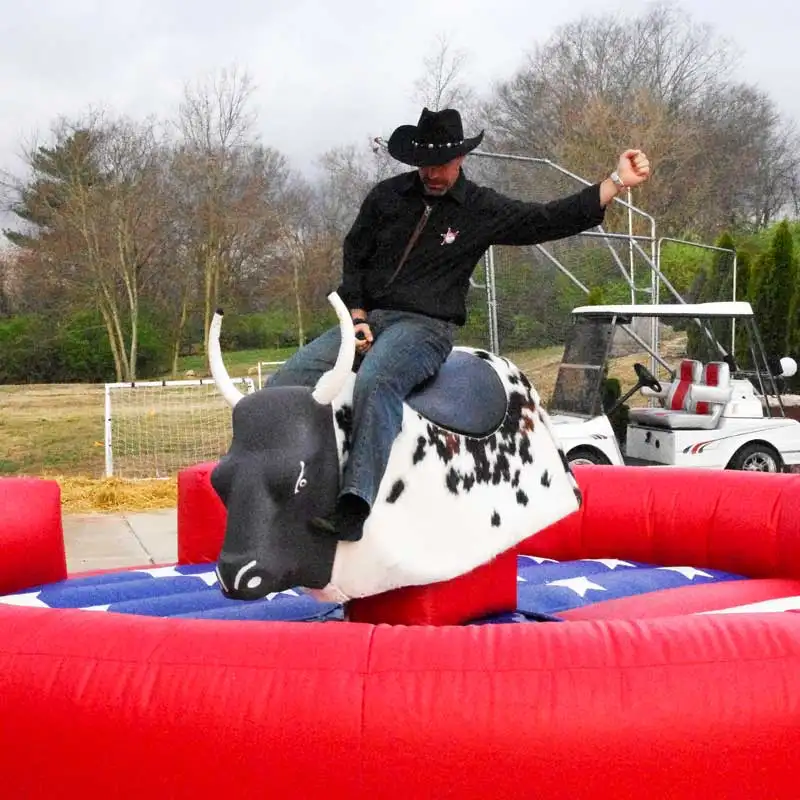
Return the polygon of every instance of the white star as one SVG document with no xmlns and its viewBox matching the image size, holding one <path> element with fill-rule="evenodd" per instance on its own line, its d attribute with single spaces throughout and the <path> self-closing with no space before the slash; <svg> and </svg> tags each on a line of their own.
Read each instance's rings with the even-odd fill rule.
<svg viewBox="0 0 800 800">
<path fill-rule="evenodd" d="M 47 604 L 39 599 L 40 592 L 36 591 L 3 597 L 0 597 L 0 603 L 10 605 L 47 608 Z"/>
<path fill-rule="evenodd" d="M 607 567 L 608 569 L 613 570 L 620 566 L 630 567 L 634 567 L 633 563 L 617 559 L 606 559 L 601 558 L 597 559 L 581 559 L 581 561 L 593 562 L 600 563 Z"/>
<path fill-rule="evenodd" d="M 178 572 L 175 565 L 171 566 L 159 567 L 153 568 L 132 570 L 134 572 L 141 572 L 154 577 L 186 577 L 186 576 Z"/>
<path fill-rule="evenodd" d="M 541 564 L 545 562 L 558 563 L 555 559 L 548 558 L 529 555 L 522 555 L 523 558 L 527 558 L 532 560 L 536 562 L 537 564 Z"/>
<path fill-rule="evenodd" d="M 89 611 L 102 611 L 104 612 L 109 610 L 110 604 L 106 604 L 102 605 L 98 605 L 85 607 L 80 610 Z"/>
<path fill-rule="evenodd" d="M 273 600 L 276 596 L 281 595 L 288 595 L 297 597 L 301 596 L 293 589 L 290 589 L 279 592 L 273 592 L 268 594 L 265 598 L 269 601 Z"/>
<path fill-rule="evenodd" d="M 591 581 L 586 576 L 579 576 L 581 577 L 562 579 L 549 582 L 545 585 L 552 586 L 557 586 L 567 588 L 573 591 L 581 597 L 585 597 L 587 590 L 608 591 L 605 587 L 599 585 Z"/>
<path fill-rule="evenodd" d="M 217 582 L 217 577 L 213 568 L 209 568 L 209 570 L 204 572 L 193 574 L 187 574 L 177 571 L 177 565 L 160 567 L 146 569 L 136 570 L 157 578 L 177 577 L 190 578 L 197 578 L 201 580 L 209 587 L 214 586 Z"/>
<path fill-rule="evenodd" d="M 695 577 L 700 576 L 711 578 L 712 576 L 708 573 L 692 567 L 679 567 L 658 567 L 657 569 L 672 571 L 674 571 L 682 575 L 689 580 L 693 580 Z"/>
<path fill-rule="evenodd" d="M 522 577 L 519 575 L 517 575 L 517 582 L 526 582 L 526 580 Z"/>
</svg>

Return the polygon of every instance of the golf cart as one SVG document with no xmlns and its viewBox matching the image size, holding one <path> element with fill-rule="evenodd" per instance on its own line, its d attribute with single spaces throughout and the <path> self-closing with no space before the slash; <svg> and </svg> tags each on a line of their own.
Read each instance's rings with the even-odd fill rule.
<svg viewBox="0 0 800 800">
<path fill-rule="evenodd" d="M 720 302 L 697 304 L 585 306 L 573 309 L 573 322 L 548 408 L 570 464 L 603 464 L 651 466 L 673 466 L 781 472 L 800 464 L 800 422 L 787 417 L 777 383 L 796 374 L 797 365 L 793 358 L 768 359 L 749 302 Z M 612 369 L 621 384 L 617 397 L 608 400 L 609 375 Z M 648 323 L 651 341 L 659 341 L 664 330 L 664 357 L 646 342 Z M 721 344 L 729 341 L 730 351 Z"/>
</svg>

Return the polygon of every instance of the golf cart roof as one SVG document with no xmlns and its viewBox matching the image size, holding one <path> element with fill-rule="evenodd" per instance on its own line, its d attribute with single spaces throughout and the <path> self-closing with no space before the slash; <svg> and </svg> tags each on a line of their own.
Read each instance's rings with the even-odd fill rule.
<svg viewBox="0 0 800 800">
<path fill-rule="evenodd" d="M 600 316 L 605 317 L 616 316 L 629 317 L 698 318 L 721 317 L 725 318 L 738 317 L 753 317 L 753 311 L 749 302 L 728 301 L 691 304 L 648 304 L 626 305 L 603 305 L 581 306 L 573 309 L 573 314 L 583 316 Z"/>
</svg>

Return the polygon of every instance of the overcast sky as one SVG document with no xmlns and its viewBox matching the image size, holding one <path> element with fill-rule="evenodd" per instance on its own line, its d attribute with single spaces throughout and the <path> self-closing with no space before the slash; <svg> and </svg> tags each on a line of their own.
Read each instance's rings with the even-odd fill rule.
<svg viewBox="0 0 800 800">
<path fill-rule="evenodd" d="M 37 133 L 46 136 L 51 120 L 60 115 L 78 115 L 92 105 L 139 117 L 169 115 L 177 106 L 184 83 L 235 62 L 250 72 L 257 87 L 252 101 L 263 141 L 288 155 L 294 167 L 302 170 L 331 145 L 359 141 L 369 134 L 388 134 L 396 124 L 416 121 L 420 108 L 411 101 L 413 82 L 439 34 L 470 55 L 465 76 L 479 91 L 489 88 L 494 81 L 510 77 L 534 45 L 545 40 L 558 26 L 592 12 L 642 10 L 642 0 L 571 0 L 562 3 L 525 0 L 197 0 L 38 0 L 34 3 L 0 0 L 0 170 L 20 171 L 20 145 Z M 712 23 L 720 35 L 731 38 L 742 52 L 739 76 L 766 88 L 785 112 L 800 120 L 800 42 L 800 4 L 795 0 L 776 0 L 758 5 L 750 0 L 685 0 L 682 5 L 699 22 Z"/>
</svg>

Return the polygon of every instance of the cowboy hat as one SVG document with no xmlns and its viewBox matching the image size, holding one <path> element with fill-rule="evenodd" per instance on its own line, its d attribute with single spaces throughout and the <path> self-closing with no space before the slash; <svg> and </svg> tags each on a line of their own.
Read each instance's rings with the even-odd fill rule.
<svg viewBox="0 0 800 800">
<path fill-rule="evenodd" d="M 440 111 L 430 111 L 427 107 L 423 109 L 417 125 L 401 125 L 391 135 L 387 144 L 388 151 L 392 157 L 406 164 L 418 167 L 440 165 L 469 152 L 480 144 L 484 135 L 483 130 L 473 138 L 464 138 L 460 113 L 454 109 L 444 109 Z"/>
</svg>

